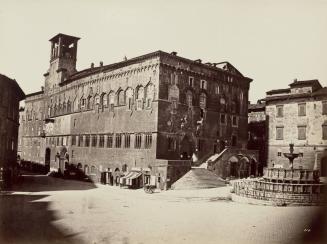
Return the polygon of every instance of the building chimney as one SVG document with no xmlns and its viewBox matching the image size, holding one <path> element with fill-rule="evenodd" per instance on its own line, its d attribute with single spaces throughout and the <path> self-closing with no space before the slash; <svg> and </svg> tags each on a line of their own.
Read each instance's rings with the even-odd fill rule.
<svg viewBox="0 0 327 244">
<path fill-rule="evenodd" d="M 172 51 L 174 52 L 171 52 L 171 55 L 177 56 L 177 52 L 176 51 Z"/>
<path fill-rule="evenodd" d="M 295 84 L 297 82 L 297 78 L 296 78 L 292 81 L 294 81 Z"/>
<path fill-rule="evenodd" d="M 197 59 L 195 60 L 194 61 L 194 62 L 201 63 L 202 63 L 202 60 L 201 59 Z"/>
<path fill-rule="evenodd" d="M 92 61 L 91 66 L 91 68 L 94 68 L 94 63 Z"/>
<path fill-rule="evenodd" d="M 41 90 L 43 93 L 44 89 L 44 86 L 41 86 Z"/>
<path fill-rule="evenodd" d="M 100 67 L 103 67 L 103 61 L 100 61 Z"/>
</svg>

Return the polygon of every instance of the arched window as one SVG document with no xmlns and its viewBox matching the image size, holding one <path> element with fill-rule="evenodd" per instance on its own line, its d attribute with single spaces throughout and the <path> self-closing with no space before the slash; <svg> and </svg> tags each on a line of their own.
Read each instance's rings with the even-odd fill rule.
<svg viewBox="0 0 327 244">
<path fill-rule="evenodd" d="M 113 111 L 114 110 L 115 96 L 114 92 L 112 91 L 108 94 L 109 106 L 111 111 Z"/>
<path fill-rule="evenodd" d="M 67 113 L 71 113 L 72 112 L 71 109 L 71 103 L 68 99 L 67 104 Z"/>
<path fill-rule="evenodd" d="M 142 110 L 143 108 L 144 93 L 144 89 L 141 85 L 139 88 L 138 86 L 137 93 L 137 110 Z"/>
<path fill-rule="evenodd" d="M 186 94 L 186 102 L 189 107 L 192 107 L 193 105 L 193 95 L 191 91 L 187 91 Z"/>
<path fill-rule="evenodd" d="M 118 106 L 123 105 L 125 104 L 124 93 L 121 89 L 119 92 L 118 90 L 117 97 L 117 104 Z"/>
<path fill-rule="evenodd" d="M 202 93 L 200 94 L 199 105 L 201 109 L 205 109 L 207 105 L 207 97 L 205 93 Z"/>
<path fill-rule="evenodd" d="M 107 103 L 108 105 L 107 100 L 107 94 L 106 93 L 102 93 L 100 100 L 100 105 L 102 109 L 103 112 L 104 110 L 104 108 L 107 107 Z"/>
<path fill-rule="evenodd" d="M 80 109 L 82 110 L 86 108 L 86 100 L 83 96 L 80 100 Z"/>
<path fill-rule="evenodd" d="M 99 105 L 100 103 L 100 97 L 97 93 L 97 95 L 95 95 L 94 102 L 95 105 Z"/>
<path fill-rule="evenodd" d="M 66 102 L 63 102 L 62 108 L 63 106 L 62 111 L 62 113 L 65 113 L 63 114 L 67 113 L 67 109 Z"/>
<path fill-rule="evenodd" d="M 100 108 L 100 97 L 98 94 L 96 96 L 95 94 L 94 101 L 95 110 L 98 112 Z"/>
<path fill-rule="evenodd" d="M 127 88 L 127 90 L 125 92 L 125 97 L 127 105 L 129 110 L 132 110 L 133 100 L 133 92 L 132 88 Z"/>
<path fill-rule="evenodd" d="M 87 101 L 87 108 L 88 110 L 93 109 L 93 107 L 92 96 L 88 96 Z"/>
<path fill-rule="evenodd" d="M 154 98 L 154 85 L 151 83 L 147 85 L 146 90 L 146 108 L 151 108 L 152 102 Z"/>
</svg>

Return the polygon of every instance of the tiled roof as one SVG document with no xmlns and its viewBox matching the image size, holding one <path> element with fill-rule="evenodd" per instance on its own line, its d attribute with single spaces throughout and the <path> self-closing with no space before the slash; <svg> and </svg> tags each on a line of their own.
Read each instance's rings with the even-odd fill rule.
<svg viewBox="0 0 327 244">
<path fill-rule="evenodd" d="M 25 98 L 25 94 L 15 79 L 12 79 L 2 74 L 0 74 L 0 80 L 6 82 L 7 82 L 13 85 L 13 88 L 14 86 L 16 90 L 17 89 L 20 100 L 23 100 Z"/>
</svg>

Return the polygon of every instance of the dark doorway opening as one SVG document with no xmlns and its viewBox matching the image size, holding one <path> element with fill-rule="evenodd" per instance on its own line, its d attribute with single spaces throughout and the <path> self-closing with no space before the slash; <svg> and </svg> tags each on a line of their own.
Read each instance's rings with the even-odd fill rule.
<svg viewBox="0 0 327 244">
<path fill-rule="evenodd" d="M 50 164 L 51 154 L 51 150 L 50 148 L 46 148 L 45 155 L 45 173 L 48 173 L 50 170 Z"/>
</svg>

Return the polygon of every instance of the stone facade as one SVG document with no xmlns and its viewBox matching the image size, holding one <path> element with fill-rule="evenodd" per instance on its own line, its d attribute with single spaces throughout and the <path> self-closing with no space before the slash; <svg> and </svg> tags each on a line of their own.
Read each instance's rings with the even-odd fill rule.
<svg viewBox="0 0 327 244">
<path fill-rule="evenodd" d="M 93 67 L 76 72 L 77 41 L 80 38 L 59 34 L 51 39 L 50 69 L 45 73 L 45 83 L 44 90 L 28 96 L 25 109 L 22 113 L 23 122 L 21 155 L 24 160 L 43 163 L 49 168 L 65 170 L 67 164 L 77 165 L 95 180 L 99 180 L 101 172 L 108 170 L 118 177 L 123 172 L 136 168 L 150 169 L 164 189 L 189 169 L 191 157 L 195 153 L 198 159 L 219 150 L 220 142 L 230 144 L 235 147 L 246 148 L 247 142 L 247 110 L 249 85 L 252 79 L 245 77 L 229 63 L 202 64 L 200 60 L 194 61 L 171 54 L 159 51 L 113 64 Z"/>
<path fill-rule="evenodd" d="M 289 152 L 289 144 L 293 142 L 295 153 L 301 153 L 298 158 L 294 160 L 294 167 L 298 168 L 301 167 L 305 169 L 319 169 L 322 175 L 326 175 L 326 168 L 327 162 L 326 158 L 327 140 L 327 87 L 323 88 L 317 80 L 311 80 L 307 81 L 295 81 L 291 84 L 289 89 L 274 90 L 267 92 L 266 103 L 266 114 L 268 118 L 269 132 L 268 145 L 269 143 L 268 164 L 270 166 L 289 168 L 289 160 L 283 156 L 283 153 Z"/>
<path fill-rule="evenodd" d="M 1 74 L 0 75 L 0 141 L 0 189 L 1 189 L 10 185 L 17 167 L 17 151 L 18 139 L 19 117 L 19 102 L 24 99 L 25 95 L 15 80 L 13 80 Z"/>
</svg>

